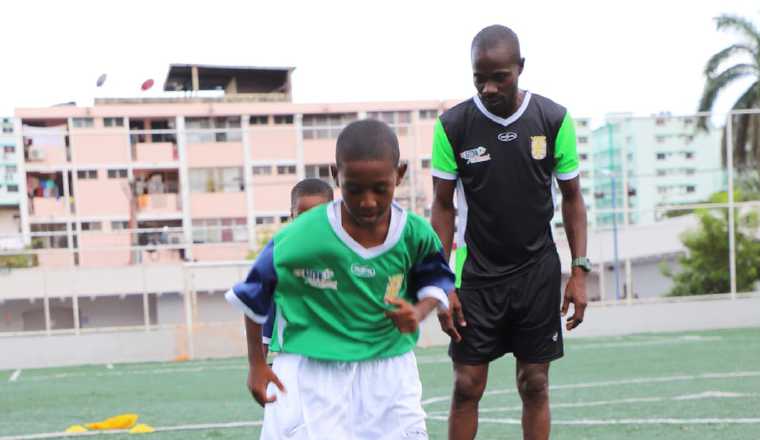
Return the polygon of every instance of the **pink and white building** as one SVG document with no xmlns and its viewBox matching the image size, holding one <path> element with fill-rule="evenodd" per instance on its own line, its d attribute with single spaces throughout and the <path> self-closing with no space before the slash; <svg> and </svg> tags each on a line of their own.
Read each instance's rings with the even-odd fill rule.
<svg viewBox="0 0 760 440">
<path fill-rule="evenodd" d="M 329 165 L 334 162 L 335 137 L 348 122 L 363 118 L 378 118 L 390 124 L 399 136 L 402 159 L 410 165 L 404 184 L 397 192 L 398 201 L 421 215 L 429 215 L 432 193 L 430 170 L 431 142 L 435 117 L 456 101 L 435 101 L 297 104 L 290 101 L 291 68 L 254 68 L 171 65 L 164 87 L 166 97 L 142 99 L 99 98 L 93 107 L 62 106 L 43 108 L 21 108 L 16 111 L 17 138 L 25 156 L 21 162 L 20 205 L 23 238 L 37 253 L 39 267 L 111 267 L 138 264 L 175 263 L 182 261 L 239 260 L 262 245 L 276 227 L 289 219 L 290 188 L 303 177 L 329 178 Z"/>
</svg>

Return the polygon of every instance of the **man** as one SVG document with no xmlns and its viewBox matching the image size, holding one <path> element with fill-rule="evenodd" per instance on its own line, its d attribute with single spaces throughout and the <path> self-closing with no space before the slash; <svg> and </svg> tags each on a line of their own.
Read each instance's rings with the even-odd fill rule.
<svg viewBox="0 0 760 440">
<path fill-rule="evenodd" d="M 478 95 L 446 111 L 435 124 L 433 152 L 434 198 L 431 221 L 449 256 L 455 228 L 455 212 L 459 217 L 456 236 L 456 291 L 450 294 L 450 308 L 439 312 L 441 327 L 452 339 L 449 352 L 454 364 L 455 381 L 449 421 L 449 439 L 473 439 L 477 431 L 478 404 L 486 386 L 489 362 L 512 352 L 517 359 L 516 370 L 517 387 L 523 403 L 522 427 L 525 439 L 548 439 L 550 430 L 548 375 L 550 362 L 563 356 L 561 318 L 574 303 L 574 314 L 567 321 L 566 328 L 570 331 L 582 323 L 586 306 L 585 273 L 591 269 L 586 254 L 586 212 L 579 185 L 574 123 L 565 108 L 543 97 L 518 88 L 518 79 L 524 68 L 517 35 L 507 27 L 496 25 L 484 29 L 475 36 L 471 48 L 473 78 Z M 572 271 L 561 306 L 561 276 L 559 259 L 551 232 L 550 221 L 554 212 L 553 181 L 556 177 L 563 196 L 562 209 L 564 223 L 573 258 Z M 457 211 L 452 202 L 457 191 Z"/>
</svg>

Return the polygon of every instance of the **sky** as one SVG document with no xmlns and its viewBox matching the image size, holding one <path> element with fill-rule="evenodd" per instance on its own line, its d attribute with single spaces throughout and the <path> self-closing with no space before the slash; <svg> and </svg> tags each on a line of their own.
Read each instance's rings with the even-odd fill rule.
<svg viewBox="0 0 760 440">
<path fill-rule="evenodd" d="M 760 2 L 747 0 L 695 1 L 666 0 L 608 1 L 421 1 L 205 1 L 142 0 L 122 1 L 56 1 L 4 0 L 0 22 L 4 37 L 0 75 L 0 115 L 11 115 L 15 108 L 47 106 L 70 101 L 89 106 L 94 96 L 126 97 L 159 95 L 170 63 L 270 66 L 294 66 L 293 89 L 294 102 L 338 102 L 468 98 L 473 92 L 469 54 L 471 39 L 483 27 L 497 23 L 510 26 L 519 36 L 526 65 L 520 81 L 521 87 L 551 98 L 568 108 L 575 117 L 593 117 L 595 122 L 612 112 L 688 114 L 695 111 L 704 82 L 702 71 L 709 56 L 736 40 L 735 34 L 716 31 L 713 18 L 724 12 L 748 17 L 760 26 Z M 718 100 L 716 112 L 725 112 L 747 84 L 739 84 Z M 150 77 L 157 83 L 149 92 L 140 92 L 140 84 Z M 96 79 L 104 72 L 108 76 L 103 88 L 96 88 Z"/>
</svg>

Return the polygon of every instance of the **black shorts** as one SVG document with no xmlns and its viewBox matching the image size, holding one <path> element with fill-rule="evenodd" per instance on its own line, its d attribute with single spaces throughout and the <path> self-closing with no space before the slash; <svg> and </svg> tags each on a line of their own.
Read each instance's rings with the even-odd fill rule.
<svg viewBox="0 0 760 440">
<path fill-rule="evenodd" d="M 473 365 L 488 363 L 508 353 L 513 353 L 518 360 L 531 363 L 545 363 L 563 357 L 563 346 L 561 314 L 561 276 L 559 255 L 552 249 L 531 267 L 498 285 L 473 289 L 459 289 L 458 293 L 467 326 L 457 328 L 463 339 L 458 343 L 450 342 L 449 354 L 454 362 Z"/>
</svg>

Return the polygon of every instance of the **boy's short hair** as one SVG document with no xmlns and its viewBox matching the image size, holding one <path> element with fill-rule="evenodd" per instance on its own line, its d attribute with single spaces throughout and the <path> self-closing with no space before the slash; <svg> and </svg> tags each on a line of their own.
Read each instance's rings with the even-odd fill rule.
<svg viewBox="0 0 760 440">
<path fill-rule="evenodd" d="M 392 129 L 384 122 L 372 119 L 365 119 L 352 122 L 341 131 L 338 137 L 336 145 L 336 164 L 339 169 L 343 162 L 358 160 L 392 160 L 394 167 L 398 166 L 400 156 L 398 138 Z"/>
<path fill-rule="evenodd" d="M 333 189 L 328 183 L 323 180 L 316 178 L 307 178 L 298 182 L 291 190 L 291 207 L 295 206 L 298 198 L 303 196 L 320 195 L 324 196 L 329 201 L 333 201 Z"/>
</svg>

